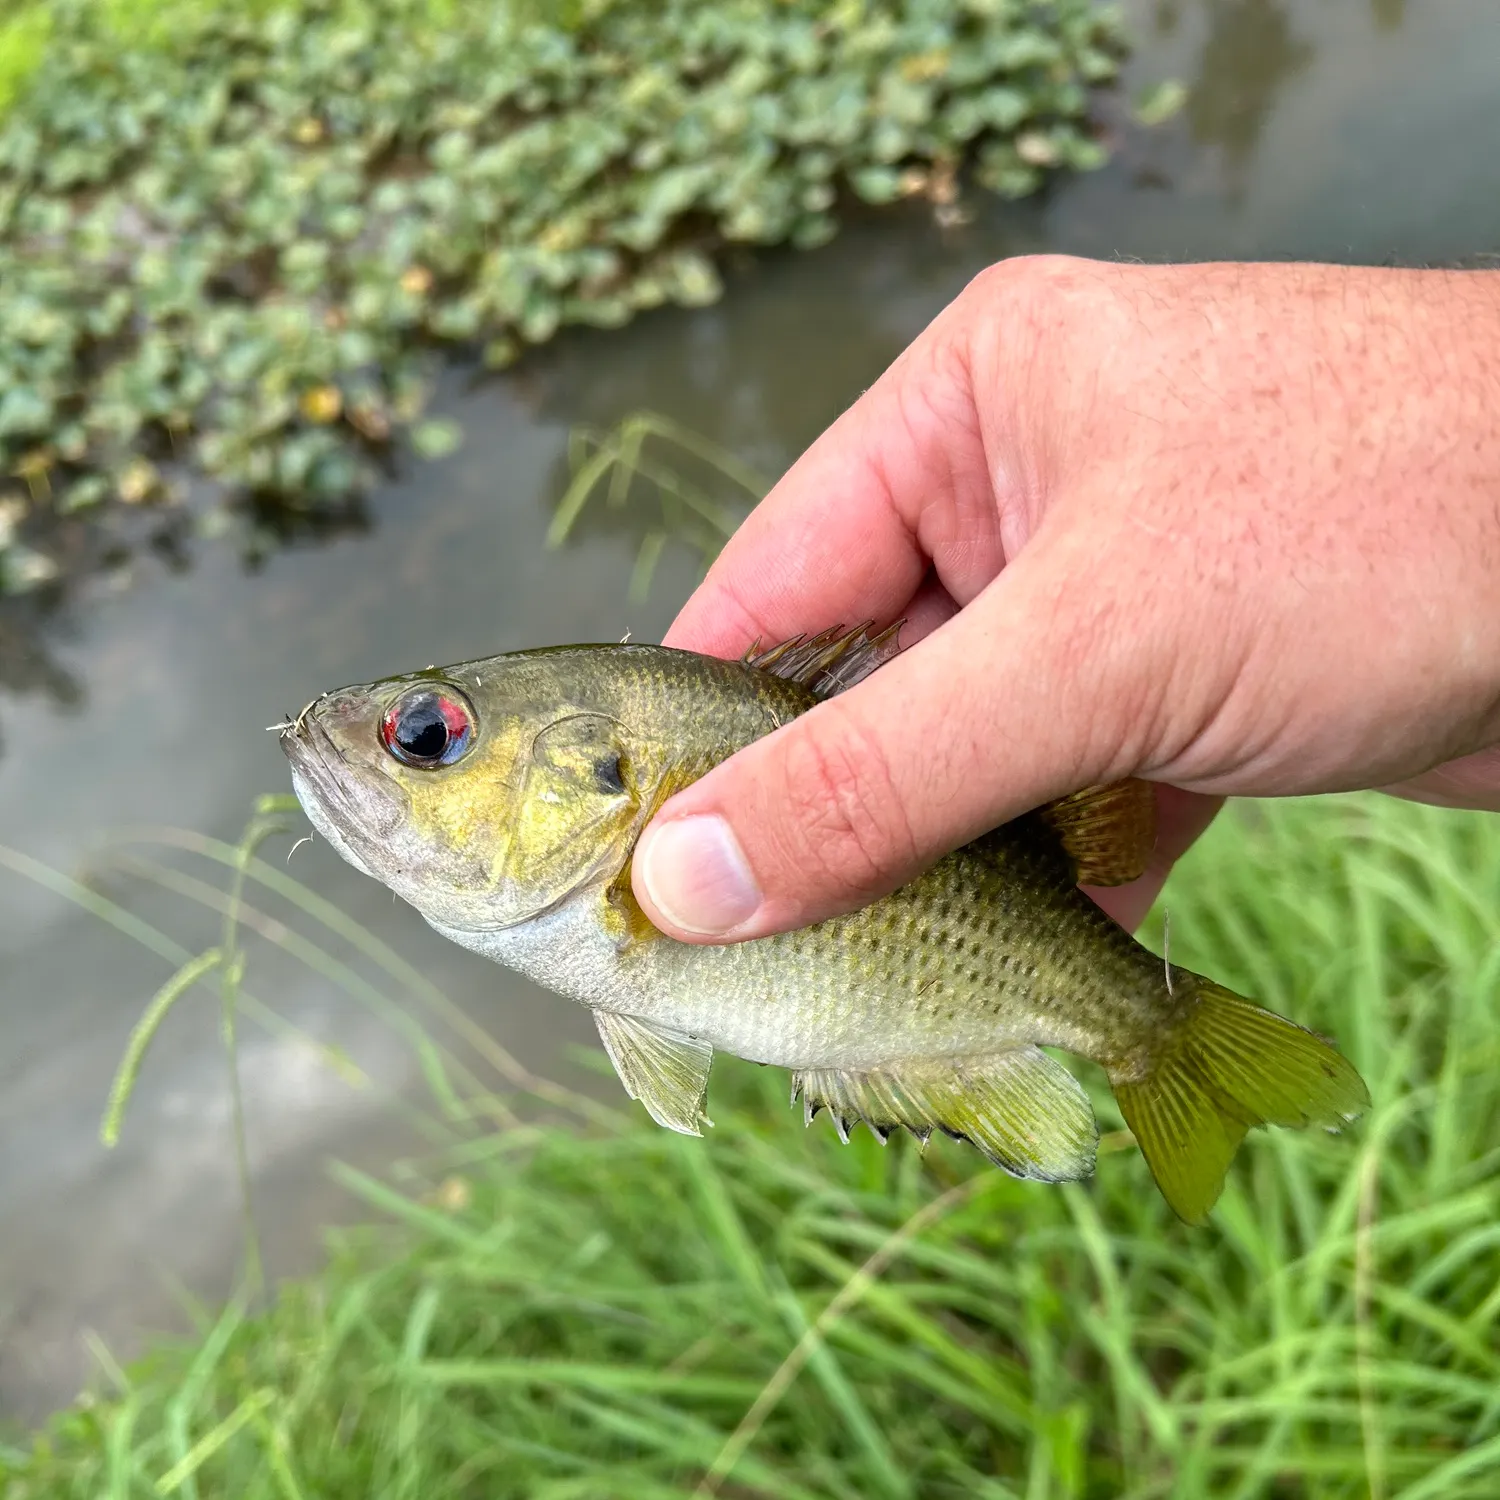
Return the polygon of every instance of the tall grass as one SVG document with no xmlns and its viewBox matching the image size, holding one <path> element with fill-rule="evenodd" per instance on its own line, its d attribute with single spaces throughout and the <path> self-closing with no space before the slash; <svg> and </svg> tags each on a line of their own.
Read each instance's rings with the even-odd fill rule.
<svg viewBox="0 0 1500 1500">
<path fill-rule="evenodd" d="M 690 550 L 706 570 L 747 513 L 768 491 L 771 483 L 721 446 L 657 412 L 641 410 L 628 414 L 609 429 L 574 428 L 568 444 L 569 483 L 558 499 L 545 541 L 549 549 L 561 548 L 573 537 L 586 513 L 613 512 L 641 534 L 627 594 L 634 604 L 647 599 L 661 555 L 671 542 Z"/>
<path fill-rule="evenodd" d="M 545 1107 L 575 1123 L 522 1124 L 531 1085 L 499 1052 L 471 1064 L 433 1044 L 434 1150 L 384 1180 L 338 1172 L 369 1208 L 370 1227 L 334 1236 L 328 1267 L 252 1316 L 238 1300 L 189 1340 L 123 1371 L 104 1361 L 97 1393 L 0 1455 L 5 1500 L 182 1495 L 194 1500 L 390 1497 L 893 1500 L 1101 1497 L 1452 1500 L 1500 1495 L 1500 822 L 1367 798 L 1256 806 L 1225 817 L 1168 887 L 1174 956 L 1337 1036 L 1372 1084 L 1374 1112 L 1347 1135 L 1255 1134 L 1209 1227 L 1191 1231 L 1170 1218 L 1125 1132 L 1113 1130 L 1092 1183 L 1059 1189 L 1009 1180 L 954 1143 L 839 1146 L 826 1120 L 805 1131 L 786 1105 L 784 1076 L 729 1062 L 716 1067 L 710 1136 L 688 1141 L 555 1089 Z M 403 991 L 402 961 L 270 864 L 188 836 L 173 836 L 246 886 L 238 920 L 249 945 L 264 901 L 291 902 L 282 945 L 348 985 L 356 952 Z M 135 853 L 136 866 L 211 904 L 213 884 Z M 1119 1125 L 1105 1091 L 1091 1078 L 1106 1125 Z"/>
</svg>

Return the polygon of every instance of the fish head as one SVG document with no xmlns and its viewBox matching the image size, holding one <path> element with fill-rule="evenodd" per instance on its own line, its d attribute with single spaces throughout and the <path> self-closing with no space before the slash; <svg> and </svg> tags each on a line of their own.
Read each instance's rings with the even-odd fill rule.
<svg viewBox="0 0 1500 1500">
<path fill-rule="evenodd" d="M 579 890 L 613 878 L 624 868 L 646 815 L 642 780 L 649 760 L 614 714 L 559 689 L 535 653 L 517 655 L 348 687 L 319 697 L 281 731 L 281 743 L 291 765 L 294 789 L 315 830 L 355 867 L 379 880 L 441 927 L 477 932 L 513 926 L 545 913 Z"/>
</svg>

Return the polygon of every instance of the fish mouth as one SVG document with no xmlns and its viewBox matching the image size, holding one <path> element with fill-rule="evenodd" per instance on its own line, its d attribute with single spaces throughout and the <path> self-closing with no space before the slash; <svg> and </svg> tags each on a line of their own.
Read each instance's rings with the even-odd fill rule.
<svg viewBox="0 0 1500 1500">
<path fill-rule="evenodd" d="M 358 766 L 351 767 L 346 756 L 315 712 L 318 705 L 329 695 L 323 694 L 311 701 L 295 719 L 279 727 L 279 744 L 292 769 L 300 800 L 308 807 L 301 787 L 309 789 L 325 820 L 340 819 L 344 825 L 341 831 L 346 842 L 350 834 L 379 839 L 393 834 L 405 812 L 403 800 L 383 776 L 361 772 Z M 356 779 L 364 796 L 357 800 L 350 792 Z"/>
</svg>

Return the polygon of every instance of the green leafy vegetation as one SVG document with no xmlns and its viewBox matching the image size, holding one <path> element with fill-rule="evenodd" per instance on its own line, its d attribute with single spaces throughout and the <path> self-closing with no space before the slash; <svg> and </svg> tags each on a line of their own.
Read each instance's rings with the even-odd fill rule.
<svg viewBox="0 0 1500 1500">
<path fill-rule="evenodd" d="M 1500 1483 L 1500 821 L 1367 797 L 1236 807 L 1185 862 L 1167 890 L 1173 956 L 1336 1036 L 1372 1085 L 1374 1112 L 1345 1136 L 1255 1133 L 1208 1228 L 1190 1231 L 1170 1217 L 1124 1131 L 1108 1133 L 1095 1180 L 1061 1189 L 1011 1181 L 953 1142 L 839 1145 L 826 1119 L 806 1130 L 786 1104 L 784 1075 L 735 1064 L 716 1066 L 708 1138 L 687 1141 L 657 1129 L 622 1098 L 611 1108 L 527 1078 L 481 1033 L 463 1063 L 428 1038 L 434 1149 L 384 1182 L 342 1171 L 373 1226 L 337 1237 L 327 1269 L 251 1313 L 243 1300 L 131 1369 L 103 1368 L 95 1394 L 0 1453 L 0 1492 L 9 1500 L 181 1495 L 207 1500 L 392 1497 L 894 1500 L 1147 1500 L 1489 1500 Z M 264 821 L 240 850 L 182 833 L 114 848 L 115 866 L 229 916 L 213 966 L 162 940 L 103 897 L 2 853 L 0 862 L 45 880 L 214 987 L 243 968 L 235 1001 L 247 1021 L 281 1025 L 253 996 L 256 944 L 271 940 L 412 1027 L 412 1005 L 447 1026 L 440 997 L 377 940 L 252 850 Z M 1118 1124 L 1101 1081 L 1090 1078 L 1105 1125 Z"/>
<path fill-rule="evenodd" d="M 1088 117 L 1090 88 L 1114 78 L 1122 45 L 1117 18 L 1089 0 L 722 0 L 442 3 L 438 0 L 288 0 L 231 6 L 175 0 L 54 0 L 12 9 L 0 22 L 0 591 L 32 588 L 58 571 L 49 528 L 184 497 L 196 476 L 214 500 L 253 499 L 237 516 L 336 511 L 362 490 L 404 432 L 429 457 L 452 451 L 456 432 L 421 420 L 435 351 L 449 348 L 498 368 L 565 325 L 618 326 L 645 308 L 706 303 L 719 294 L 717 259 L 727 245 L 817 245 L 834 233 L 840 201 L 925 196 L 950 213 L 963 168 L 996 193 L 1025 195 L 1055 170 L 1096 166 L 1104 155 Z"/>
</svg>

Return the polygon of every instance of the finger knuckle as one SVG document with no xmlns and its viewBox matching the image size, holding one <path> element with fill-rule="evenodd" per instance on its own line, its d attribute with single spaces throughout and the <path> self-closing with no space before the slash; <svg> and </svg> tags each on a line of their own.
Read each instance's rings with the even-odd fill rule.
<svg viewBox="0 0 1500 1500">
<path fill-rule="evenodd" d="M 785 851 L 792 867 L 803 881 L 811 876 L 838 898 L 875 894 L 887 885 L 889 873 L 911 861 L 915 844 L 886 753 L 877 737 L 850 714 L 825 711 L 809 715 L 789 742 L 783 767 L 797 845 Z"/>
<path fill-rule="evenodd" d="M 1003 333 L 1004 344 L 1013 351 L 1017 366 L 1025 369 L 1044 357 L 1054 364 L 1099 345 L 1103 335 L 1120 333 L 1120 321 L 1141 289 L 1138 269 L 1061 255 L 1039 255 L 1012 258 L 982 270 L 961 293 L 954 308 L 965 323 L 980 318 Z"/>
<path fill-rule="evenodd" d="M 1113 268 L 1101 263 L 1061 254 L 1040 254 L 1011 257 L 988 266 L 974 276 L 961 294 L 961 300 L 990 305 L 999 304 L 1003 309 L 1058 308 L 1097 290 L 1102 276 L 1108 278 Z"/>
</svg>

